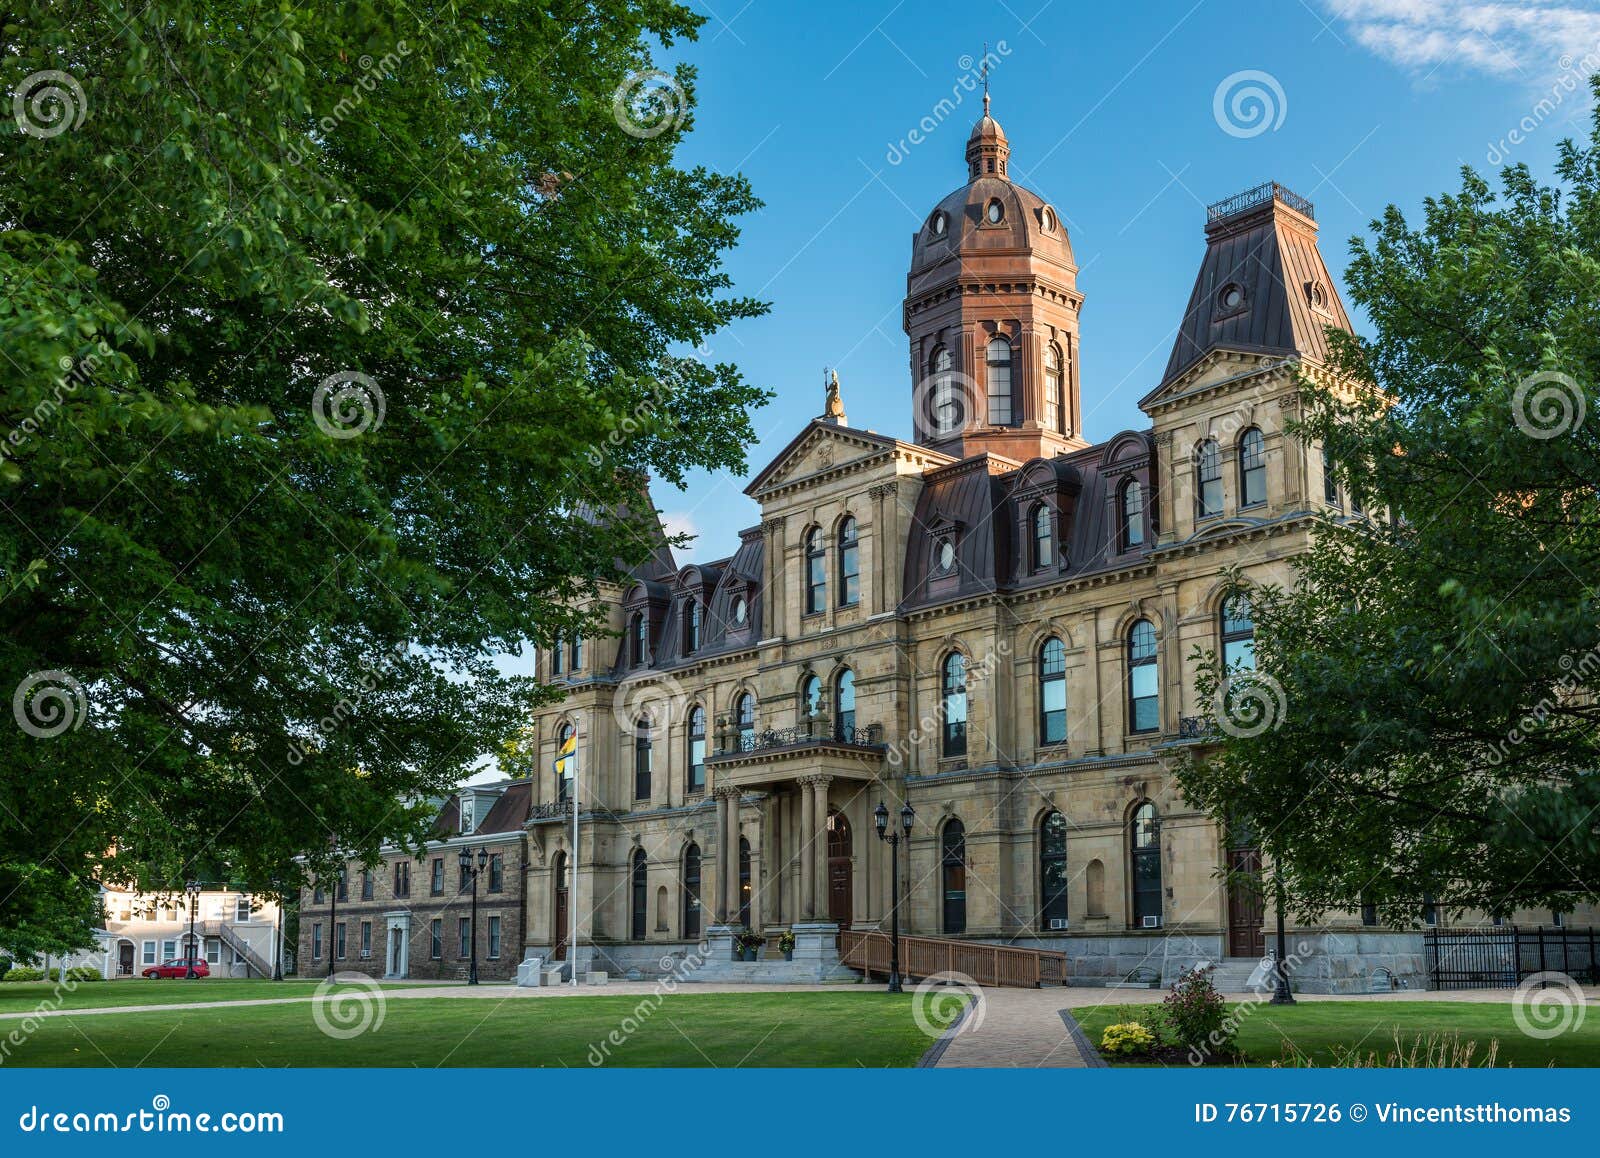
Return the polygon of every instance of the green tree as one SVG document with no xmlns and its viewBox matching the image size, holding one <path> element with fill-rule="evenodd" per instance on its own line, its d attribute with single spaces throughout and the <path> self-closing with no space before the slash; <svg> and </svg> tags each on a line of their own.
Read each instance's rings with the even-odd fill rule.
<svg viewBox="0 0 1600 1158">
<path fill-rule="evenodd" d="M 18 111 L 0 137 L 0 327 L 0 693 L 18 697 L 0 743 L 0 945 L 59 941 L 90 912 L 77 900 L 96 879 L 174 887 L 190 876 L 265 884 L 305 850 L 371 856 L 386 839 L 414 843 L 426 830 L 426 799 L 496 752 L 547 690 L 499 673 L 492 657 L 578 627 L 568 603 L 649 550 L 658 531 L 639 479 L 742 466 L 751 408 L 765 397 L 730 365 L 675 354 L 765 307 L 732 294 L 721 260 L 755 201 L 744 178 L 674 164 L 694 109 L 694 70 L 654 71 L 649 46 L 693 37 L 702 18 L 662 0 L 531 5 L 512 0 L 411 4 L 161 1 L 37 6 L 0 16 L 0 82 Z"/>
<path fill-rule="evenodd" d="M 1248 815 L 1297 907 L 1309 912 L 1373 902 L 1392 920 L 1418 920 L 1422 899 L 1503 914 L 1524 906 L 1562 910 L 1600 895 L 1600 809 L 1594 689 L 1600 678 L 1600 509 L 1600 396 L 1600 124 L 1587 143 L 1562 145 L 1554 184 L 1542 184 L 1521 164 L 1503 170 L 1498 190 L 1467 169 L 1459 193 L 1428 200 L 1418 226 L 1390 206 L 1368 240 L 1353 240 L 1349 291 L 1371 316 L 1371 338 L 1338 337 L 1337 367 L 1354 389 L 1307 381 L 1301 436 L 1326 446 L 1351 505 L 1382 516 L 1326 522 L 1288 589 L 1253 590 L 1260 670 L 1254 697 L 1236 678 L 1221 703 L 1268 713 L 1240 720 L 1213 708 L 1223 743 L 1181 773 L 1186 792 L 1222 817 Z M 1202 672 L 1202 693 L 1214 701 L 1225 677 L 1211 657 Z"/>
</svg>

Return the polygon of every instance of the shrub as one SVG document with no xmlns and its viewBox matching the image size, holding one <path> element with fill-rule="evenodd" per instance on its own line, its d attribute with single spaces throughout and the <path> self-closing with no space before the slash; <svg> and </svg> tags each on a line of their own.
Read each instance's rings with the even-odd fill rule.
<svg viewBox="0 0 1600 1158">
<path fill-rule="evenodd" d="M 45 972 L 39 968 L 24 966 L 13 966 L 4 976 L 3 981 L 8 982 L 28 982 L 45 980 Z"/>
<path fill-rule="evenodd" d="M 78 982 L 88 982 L 105 980 L 103 976 L 99 970 L 88 966 L 78 966 L 70 968 L 66 971 L 66 979 Z"/>
<path fill-rule="evenodd" d="M 10 958 L 0 957 L 0 980 L 3 980 L 5 976 L 12 968 L 14 963 Z"/>
<path fill-rule="evenodd" d="M 1103 1033 L 1100 1048 L 1103 1053 L 1121 1056 L 1136 1056 L 1148 1054 L 1157 1046 L 1157 1038 L 1147 1027 L 1137 1022 L 1125 1022 L 1108 1025 Z"/>
<path fill-rule="evenodd" d="M 1191 1050 L 1226 1055 L 1234 1053 L 1235 1026 L 1228 1019 L 1226 1002 L 1211 981 L 1209 966 L 1186 971 L 1172 986 L 1163 1003 L 1166 1024 L 1178 1044 Z"/>
</svg>

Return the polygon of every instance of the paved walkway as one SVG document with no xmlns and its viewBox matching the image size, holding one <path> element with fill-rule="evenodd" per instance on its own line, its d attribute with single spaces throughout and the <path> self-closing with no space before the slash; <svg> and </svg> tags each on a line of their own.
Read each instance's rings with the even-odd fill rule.
<svg viewBox="0 0 1600 1158">
<path fill-rule="evenodd" d="M 985 989 L 946 1037 L 943 1050 L 934 1063 L 937 1068 L 1080 1068 L 1101 1063 L 1090 1052 L 1080 1047 L 1081 1034 L 1064 1010 L 1069 1007 L 1065 989 Z"/>
</svg>

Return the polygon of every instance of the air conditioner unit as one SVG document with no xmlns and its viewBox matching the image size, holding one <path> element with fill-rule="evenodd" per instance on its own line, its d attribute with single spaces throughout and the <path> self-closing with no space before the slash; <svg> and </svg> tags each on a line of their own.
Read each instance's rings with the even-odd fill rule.
<svg viewBox="0 0 1600 1158">
<path fill-rule="evenodd" d="M 1049 929 L 1053 931 L 1058 930 L 1066 930 L 1068 927 L 1068 919 L 1062 918 L 1052 918 L 1049 922 Z"/>
<path fill-rule="evenodd" d="M 1161 917 L 1156 915 L 1145 915 L 1142 922 L 1144 928 L 1160 928 L 1162 923 Z"/>
</svg>

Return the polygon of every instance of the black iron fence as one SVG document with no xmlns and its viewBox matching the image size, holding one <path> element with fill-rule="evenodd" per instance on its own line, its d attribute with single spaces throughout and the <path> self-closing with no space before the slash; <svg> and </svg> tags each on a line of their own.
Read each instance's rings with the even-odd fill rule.
<svg viewBox="0 0 1600 1158">
<path fill-rule="evenodd" d="M 1489 927 L 1427 930 L 1424 934 L 1425 961 L 1432 989 L 1514 988 L 1531 975 L 1547 972 L 1565 973 L 1581 983 L 1600 984 L 1600 974 L 1597 970 L 1597 930 L 1588 928 L 1493 926 Z"/>
<path fill-rule="evenodd" d="M 823 742 L 857 746 L 883 746 L 883 725 L 874 723 L 856 727 L 814 727 L 806 725 L 785 729 L 767 729 L 733 736 L 731 748 L 716 754 L 727 755 L 760 751 L 807 743 Z"/>
</svg>

